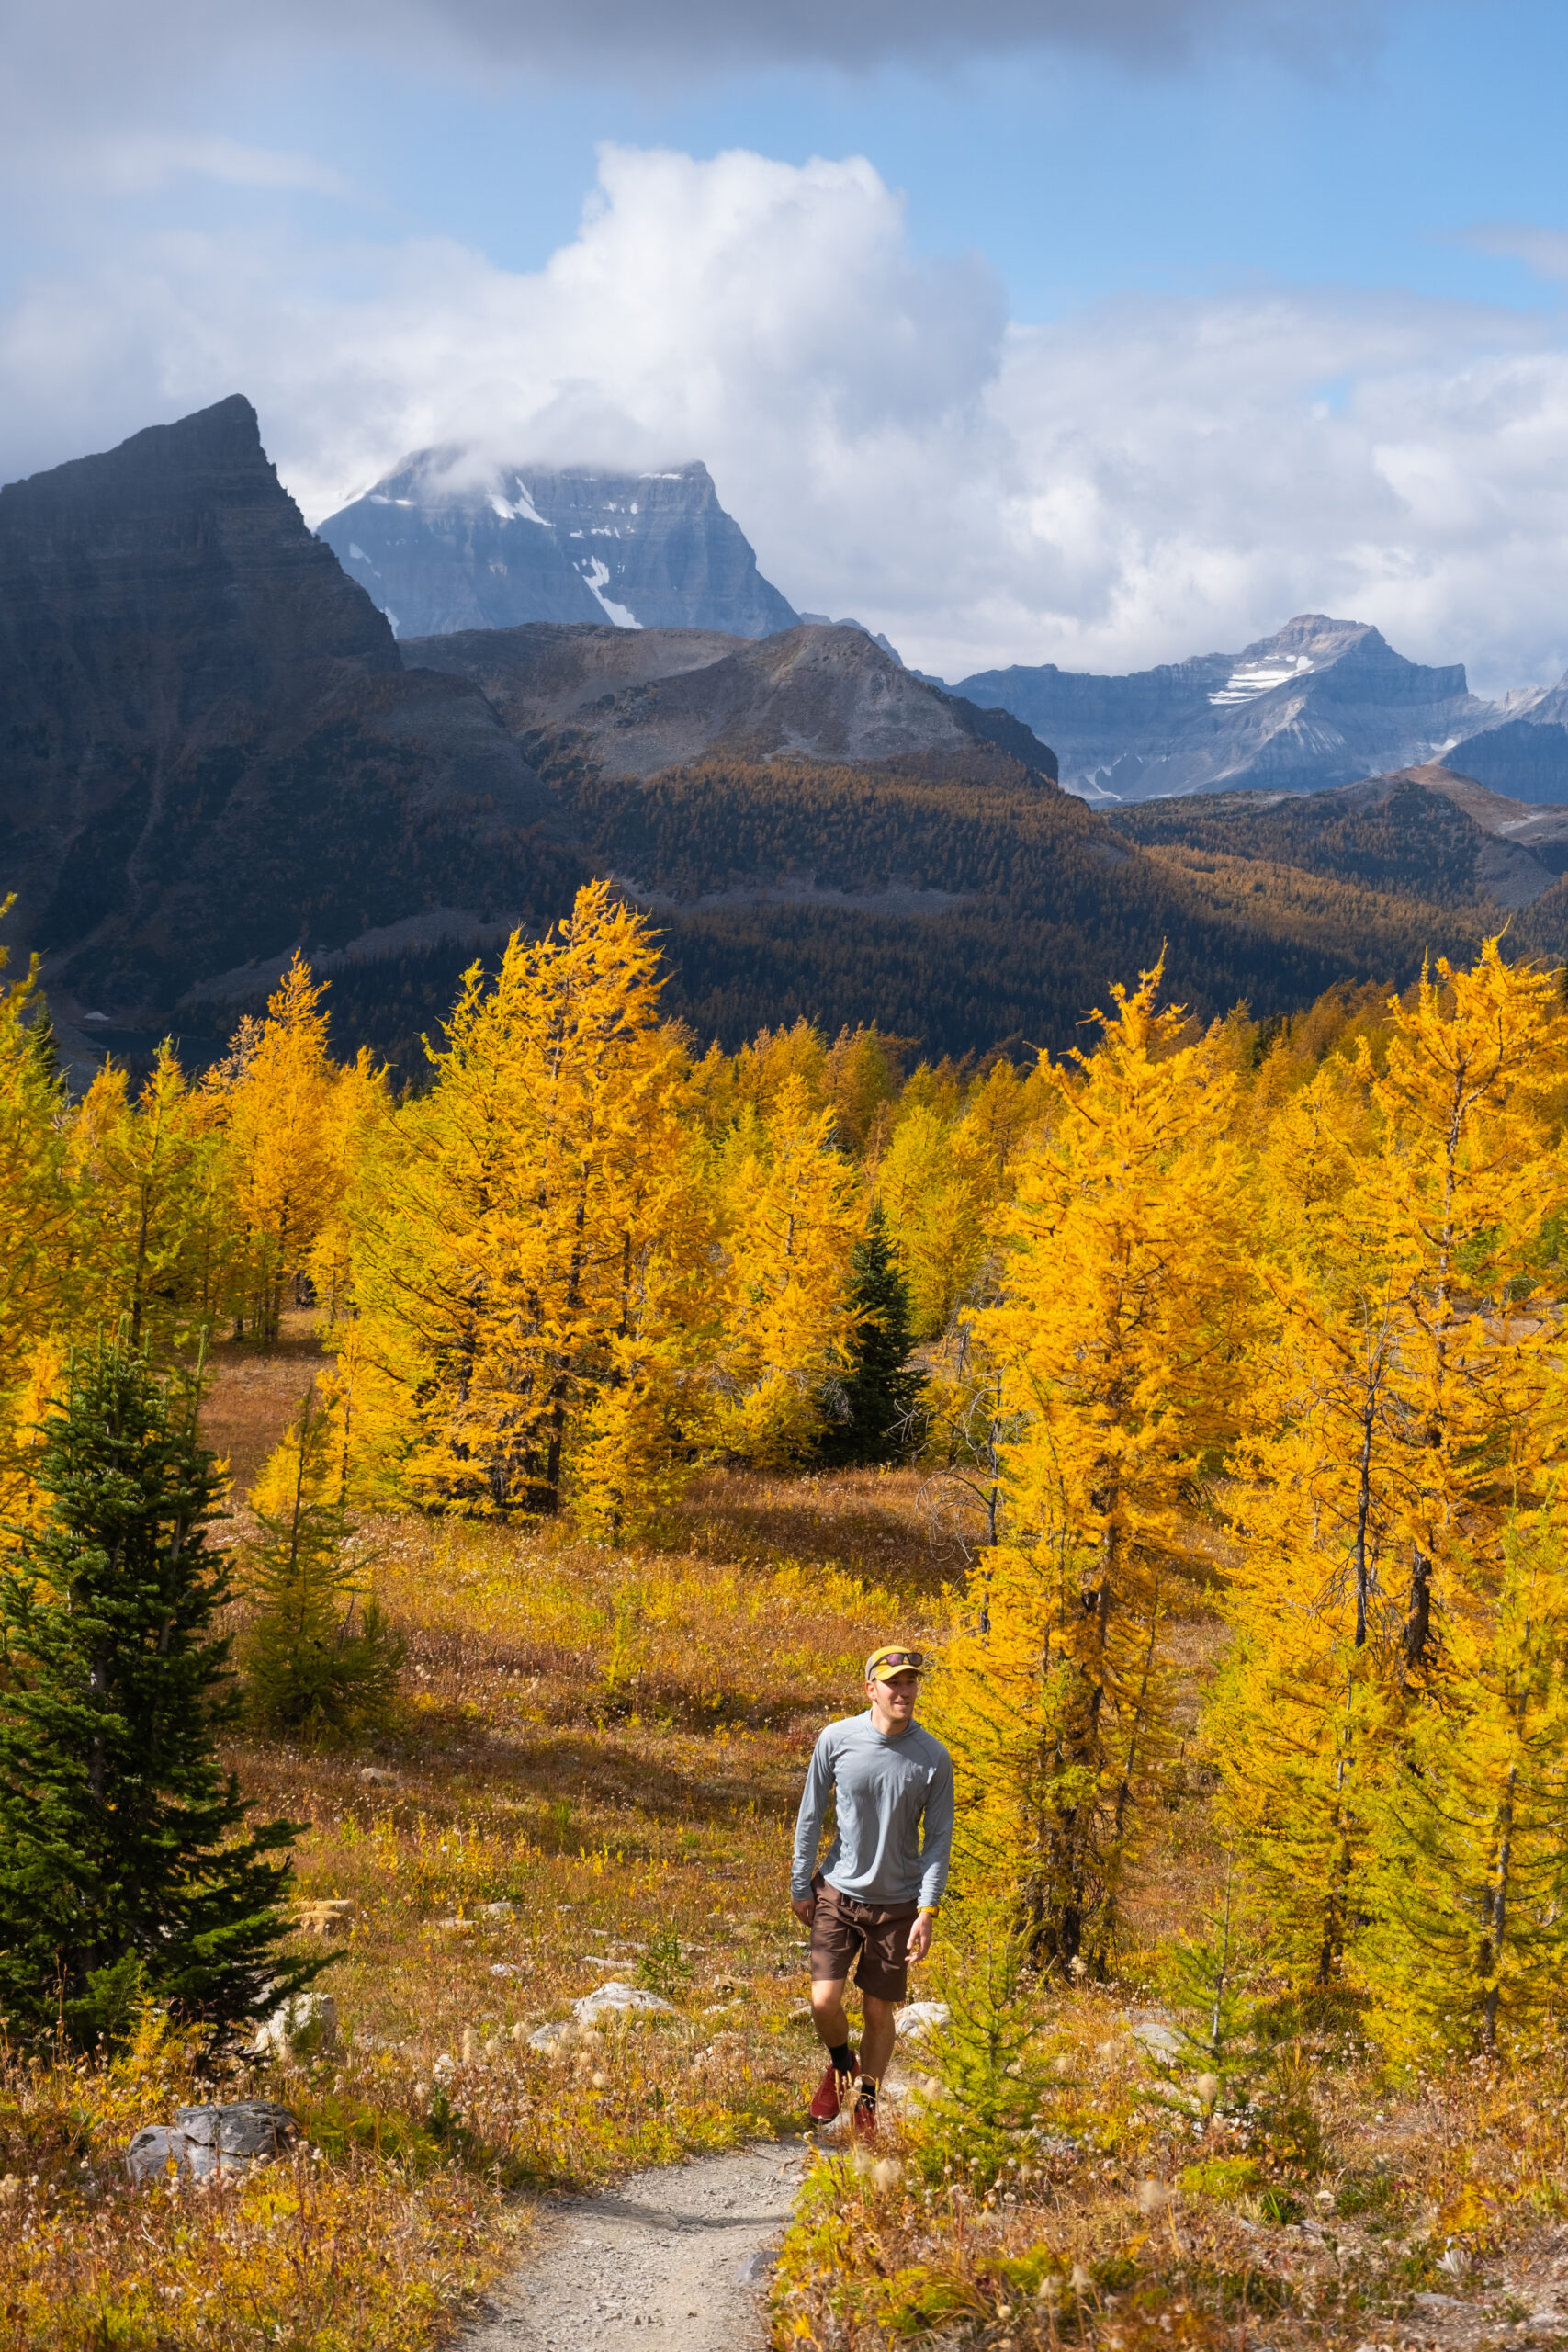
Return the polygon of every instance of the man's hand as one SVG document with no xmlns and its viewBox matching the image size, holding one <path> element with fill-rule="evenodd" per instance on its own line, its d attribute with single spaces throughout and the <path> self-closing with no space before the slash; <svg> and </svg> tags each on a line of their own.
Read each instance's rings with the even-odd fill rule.
<svg viewBox="0 0 1568 2352">
<path fill-rule="evenodd" d="M 934 1915 L 929 1912 L 920 1912 L 911 1926 L 907 1952 L 908 1961 L 911 1963 L 921 1962 L 928 1956 L 931 1945 L 934 1929 Z"/>
<path fill-rule="evenodd" d="M 792 1898 L 792 1910 L 798 1922 L 809 1930 L 813 1925 L 816 1905 L 815 1896 L 805 1898 Z"/>
</svg>

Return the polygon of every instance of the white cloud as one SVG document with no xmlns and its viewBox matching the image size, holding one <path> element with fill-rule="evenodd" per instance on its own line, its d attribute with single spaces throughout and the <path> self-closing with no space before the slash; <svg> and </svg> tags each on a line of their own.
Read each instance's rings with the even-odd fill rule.
<svg viewBox="0 0 1568 2352">
<path fill-rule="evenodd" d="M 949 676 L 1013 660 L 1116 670 L 1241 644 L 1304 608 L 1374 620 L 1402 650 L 1427 660 L 1466 660 L 1487 690 L 1568 667 L 1568 334 L 1539 314 L 1388 296 L 1274 292 L 1104 306 L 1046 326 L 1007 325 L 999 284 L 980 257 L 931 265 L 911 254 L 900 201 L 863 159 L 791 166 L 743 153 L 700 164 L 683 155 L 609 149 L 580 234 L 535 274 L 511 273 L 446 240 L 311 253 L 289 243 L 184 236 L 116 253 L 93 271 L 35 284 L 0 325 L 0 401 L 11 473 L 95 447 L 239 389 L 251 393 L 281 474 L 316 520 L 417 445 L 474 437 L 509 459 L 706 460 L 771 576 L 800 606 L 857 613 L 913 659 Z"/>
<path fill-rule="evenodd" d="M 141 194 L 166 187 L 182 176 L 202 177 L 232 187 L 270 191 L 299 191 L 334 197 L 352 197 L 355 190 L 340 172 L 311 156 L 248 145 L 220 134 L 140 133 L 106 137 L 73 152 L 67 146 L 56 150 L 62 164 L 80 184 L 93 185 L 117 195 Z"/>
</svg>

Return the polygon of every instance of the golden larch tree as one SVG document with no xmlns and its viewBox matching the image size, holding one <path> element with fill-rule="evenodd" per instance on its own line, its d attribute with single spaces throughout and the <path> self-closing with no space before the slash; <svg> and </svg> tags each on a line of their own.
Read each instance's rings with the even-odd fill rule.
<svg viewBox="0 0 1568 2352">
<path fill-rule="evenodd" d="M 1006 1238 L 1000 1303 L 978 1320 L 1019 1429 L 1004 1453 L 1007 1541 L 977 1563 L 964 1627 L 952 1645 L 940 1713 L 958 1758 L 971 1819 L 971 1873 L 1011 1883 L 1038 1950 L 1060 1964 L 1103 1968 L 1116 1932 L 1121 1876 L 1143 1799 L 1163 1758 L 1170 1715 L 1168 1623 L 1195 1551 L 1196 1485 L 1219 1460 L 1235 1425 L 1253 1290 L 1245 1162 L 1234 1137 L 1236 1081 L 1213 1040 L 1182 1045 L 1183 1013 L 1157 1006 L 1158 969 L 1116 998 L 1097 1049 L 1056 1073 L 1061 1100 L 1048 1140 L 1023 1162 Z"/>
<path fill-rule="evenodd" d="M 742 1118 L 719 1149 L 716 1180 L 725 1240 L 723 1329 L 713 1370 L 716 1438 L 726 1453 L 760 1466 L 780 1467 L 803 1458 L 822 1425 L 824 1384 L 845 1365 L 853 1316 L 849 1301 L 849 1255 L 864 1225 L 867 1205 L 861 1173 L 834 1148 L 835 1110 L 813 1108 L 804 1080 L 785 1080 L 765 1117 L 754 1109 Z"/>
<path fill-rule="evenodd" d="M 513 936 L 492 985 L 473 967 L 439 1046 L 430 1048 L 435 1080 L 425 1093 L 375 1127 L 347 1209 L 354 1300 L 361 1322 L 357 1419 L 362 1437 L 418 1498 L 445 1507 L 515 1515 L 552 1512 L 572 1498 L 592 1523 L 635 1521 L 657 1458 L 660 1494 L 694 1456 L 671 1400 L 679 1391 L 694 1422 L 705 1411 L 705 1386 L 693 1373 L 713 1310 L 708 1231 L 681 1115 L 687 1068 L 681 1038 L 659 1022 L 659 944 L 645 921 L 599 882 L 579 891 L 571 917 L 539 944 Z"/>
<path fill-rule="evenodd" d="M 1562 1514 L 1549 1509 L 1509 1522 L 1504 1537 L 1502 1587 L 1486 1619 L 1454 1618 L 1447 1628 L 1448 1667 L 1441 1705 L 1423 1704 L 1411 1715 L 1403 1753 L 1379 1790 L 1374 1817 L 1376 1860 L 1366 1892 L 1371 1925 L 1359 1951 L 1361 1975 L 1371 1990 L 1373 2028 L 1390 2051 L 1439 2062 L 1446 2052 L 1517 2052 L 1558 2004 L 1568 1947 L 1568 1588 Z"/>
<path fill-rule="evenodd" d="M 324 990 L 297 953 L 268 1002 L 265 1020 L 216 1078 L 246 1255 L 235 1327 L 268 1347 L 276 1341 L 287 1285 L 304 1267 L 343 1187 L 344 1174 L 332 1111 L 338 1074 L 328 1051 Z"/>
<path fill-rule="evenodd" d="M 27 1516 L 31 1487 L 29 1468 L 53 1377 L 63 1359 L 62 1337 L 81 1300 L 73 1198 L 65 1166 L 68 1112 L 64 1081 L 55 1066 L 38 990 L 37 959 L 20 980 L 6 981 L 6 951 L 0 946 L 0 1517 L 15 1520 Z M 9 899 L 0 904 L 0 917 L 11 907 Z"/>
<path fill-rule="evenodd" d="M 1335 1056 L 1275 1113 L 1262 1152 L 1262 1261 L 1275 1316 L 1255 1360 L 1253 1436 L 1238 1455 L 1233 1519 L 1239 1556 L 1227 1598 L 1237 1635 L 1208 1720 L 1232 1828 L 1270 1901 L 1280 1958 L 1301 1984 L 1328 1989 L 1347 1969 L 1353 1924 L 1374 1917 L 1366 1883 L 1379 1858 L 1374 1825 L 1418 1743 L 1450 1713 L 1452 1657 L 1485 1633 L 1503 1577 L 1502 1538 L 1515 1510 L 1538 1499 L 1554 1442 L 1547 1395 L 1558 1279 L 1533 1263 L 1535 1232 L 1562 1201 L 1563 1167 L 1544 1117 L 1562 1063 L 1563 1022 L 1546 976 L 1504 964 L 1494 941 L 1468 972 L 1438 965 L 1404 1003 L 1390 1001 L 1380 1055 L 1361 1037 L 1351 1056 Z"/>
<path fill-rule="evenodd" d="M 239 1208 L 214 1096 L 188 1087 L 170 1040 L 164 1040 L 141 1092 L 131 1101 L 125 1072 L 110 1065 L 97 1073 L 69 1130 L 69 1161 L 84 1272 L 97 1315 L 107 1328 L 125 1322 L 131 1347 L 193 1344 L 216 1329 L 243 1269 Z"/>
</svg>

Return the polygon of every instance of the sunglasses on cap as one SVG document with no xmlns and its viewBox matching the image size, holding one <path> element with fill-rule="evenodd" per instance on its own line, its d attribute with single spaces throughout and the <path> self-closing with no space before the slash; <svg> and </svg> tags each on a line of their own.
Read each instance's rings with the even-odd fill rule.
<svg viewBox="0 0 1568 2352">
<path fill-rule="evenodd" d="M 866 1661 L 865 1677 L 867 1680 L 886 1680 L 899 1671 L 922 1672 L 926 1663 L 924 1653 L 917 1649 L 886 1648 L 873 1654 Z"/>
</svg>

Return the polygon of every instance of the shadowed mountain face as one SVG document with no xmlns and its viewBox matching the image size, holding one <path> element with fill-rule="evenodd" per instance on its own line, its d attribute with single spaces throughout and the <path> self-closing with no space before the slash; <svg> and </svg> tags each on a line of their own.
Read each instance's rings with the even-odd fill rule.
<svg viewBox="0 0 1568 2352">
<path fill-rule="evenodd" d="M 478 469 L 466 451 L 448 448 L 422 451 L 322 525 L 320 534 L 404 639 L 464 630 L 507 628 L 532 622 L 713 630 L 752 639 L 791 627 L 797 617 L 786 600 L 762 578 L 744 533 L 721 506 L 705 466 L 697 462 L 665 473 L 615 474 L 583 469 Z"/>
<path fill-rule="evenodd" d="M 1368 626 L 1307 614 L 1237 655 L 1213 654 L 1122 678 L 1063 672 L 1052 665 L 981 673 L 962 682 L 958 691 L 980 703 L 999 703 L 1054 745 L 1065 786 L 1089 797 L 1141 802 L 1156 797 L 1260 788 L 1310 793 L 1424 762 L 1487 721 L 1493 707 L 1469 695 L 1462 665 L 1432 668 L 1405 661 Z"/>
<path fill-rule="evenodd" d="M 559 863 L 540 834 L 549 797 L 477 688 L 456 677 L 405 672 L 385 620 L 309 530 L 264 454 L 251 405 L 241 397 L 0 492 L 0 886 L 19 895 L 6 941 L 45 951 L 51 996 L 69 1020 L 72 1000 L 130 1023 L 164 1019 L 189 984 L 295 943 L 335 945 L 425 915 L 433 905 L 525 907 L 542 870 Z"/>
<path fill-rule="evenodd" d="M 982 710 L 917 678 L 855 624 L 796 627 L 755 643 L 694 630 L 625 632 L 605 628 L 467 632 L 408 642 L 404 658 L 466 677 L 479 684 L 534 758 L 588 763 L 606 775 L 645 777 L 674 764 L 723 753 L 752 761 L 792 755 L 833 762 L 870 762 L 936 753 L 966 755 L 978 744 L 992 744 L 1043 777 L 1055 778 L 1054 752 L 1006 712 Z"/>
<path fill-rule="evenodd" d="M 1444 758 L 1499 794 L 1532 804 L 1568 804 L 1568 677 L 1555 686 L 1532 695 L 1510 695 L 1500 707 L 1497 722 L 1457 743 Z"/>
</svg>

